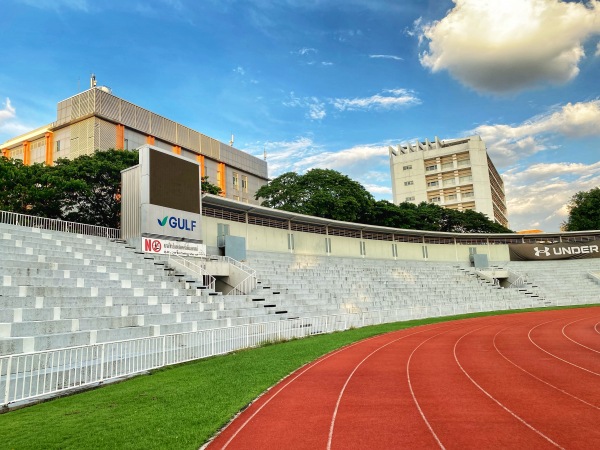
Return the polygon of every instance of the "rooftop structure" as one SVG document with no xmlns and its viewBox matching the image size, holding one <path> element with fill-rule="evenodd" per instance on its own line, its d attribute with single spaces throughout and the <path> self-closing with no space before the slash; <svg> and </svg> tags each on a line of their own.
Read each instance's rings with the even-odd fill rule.
<svg viewBox="0 0 600 450">
<path fill-rule="evenodd" d="M 437 137 L 433 141 L 417 142 L 413 145 L 409 144 L 399 145 L 395 148 L 389 146 L 390 165 L 394 203 L 410 202 L 414 203 L 431 202 L 447 208 L 461 211 L 474 210 L 482 213 L 504 226 L 508 227 L 507 213 L 503 181 L 487 153 L 485 144 L 478 135 L 464 138 L 440 141 Z"/>
<path fill-rule="evenodd" d="M 23 160 L 24 164 L 43 163 L 50 165 L 59 158 L 71 158 L 91 154 L 96 150 L 119 149 L 135 149 L 146 143 L 200 162 L 201 176 L 208 176 L 211 183 L 221 187 L 223 197 L 248 203 L 258 203 L 254 199 L 255 192 L 268 181 L 267 162 L 173 121 L 117 97 L 107 87 L 97 87 L 93 76 L 90 89 L 57 103 L 57 121 L 1 143 L 0 150 L 4 156 Z"/>
</svg>

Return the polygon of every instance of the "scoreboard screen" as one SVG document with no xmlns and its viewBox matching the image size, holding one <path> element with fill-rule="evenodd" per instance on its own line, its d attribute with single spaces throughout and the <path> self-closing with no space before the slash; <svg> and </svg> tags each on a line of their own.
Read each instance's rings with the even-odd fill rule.
<svg viewBox="0 0 600 450">
<path fill-rule="evenodd" d="M 151 204 L 193 213 L 200 214 L 200 173 L 198 164 L 192 161 L 188 161 L 180 157 L 156 150 L 150 149 L 149 154 L 149 199 Z"/>
</svg>

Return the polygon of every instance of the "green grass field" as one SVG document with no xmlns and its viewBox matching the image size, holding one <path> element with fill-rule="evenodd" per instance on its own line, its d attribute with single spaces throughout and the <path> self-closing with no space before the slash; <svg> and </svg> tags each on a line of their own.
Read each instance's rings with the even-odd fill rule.
<svg viewBox="0 0 600 450">
<path fill-rule="evenodd" d="M 387 332 L 432 323 L 488 315 L 521 312 L 516 310 L 419 320 L 372 326 L 265 346 L 166 368 L 119 383 L 49 401 L 0 415 L 0 449 L 197 449 L 208 440 L 236 414 L 264 391 L 301 366 L 331 351 L 359 340 Z"/>
</svg>

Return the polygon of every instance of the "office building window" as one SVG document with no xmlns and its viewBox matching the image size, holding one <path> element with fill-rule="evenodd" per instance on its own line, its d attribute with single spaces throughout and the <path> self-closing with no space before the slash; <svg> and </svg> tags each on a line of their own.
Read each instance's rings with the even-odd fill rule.
<svg viewBox="0 0 600 450">
<path fill-rule="evenodd" d="M 406 186 L 412 185 L 415 183 L 411 180 L 407 181 L 405 181 L 404 184 Z"/>
<path fill-rule="evenodd" d="M 437 165 L 428 165 L 430 166 L 426 166 L 426 171 L 433 171 L 437 170 Z"/>
<path fill-rule="evenodd" d="M 409 196 L 411 197 L 406 197 L 405 201 L 414 201 L 415 199 L 415 197 L 413 196 Z"/>
<path fill-rule="evenodd" d="M 405 165 L 404 167 L 403 165 L 403 170 L 408 170 L 412 169 L 412 165 Z"/>
</svg>

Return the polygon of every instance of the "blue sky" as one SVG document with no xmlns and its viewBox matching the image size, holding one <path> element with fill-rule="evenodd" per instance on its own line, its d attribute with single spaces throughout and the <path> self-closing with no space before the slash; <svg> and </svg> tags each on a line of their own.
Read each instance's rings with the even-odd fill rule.
<svg viewBox="0 0 600 450">
<path fill-rule="evenodd" d="M 1 0 L 0 11 L 0 142 L 55 120 L 57 102 L 88 88 L 90 73 L 95 73 L 99 84 L 109 86 L 115 95 L 227 143 L 233 133 L 235 147 L 261 157 L 266 150 L 271 178 L 287 171 L 304 172 L 316 166 L 338 170 L 363 184 L 378 199 L 392 200 L 387 146 L 430 138 L 449 139 L 480 134 L 505 182 L 511 228 L 556 231 L 566 216 L 566 204 L 575 192 L 600 186 L 600 1 L 514 0 L 125 0 Z"/>
</svg>

